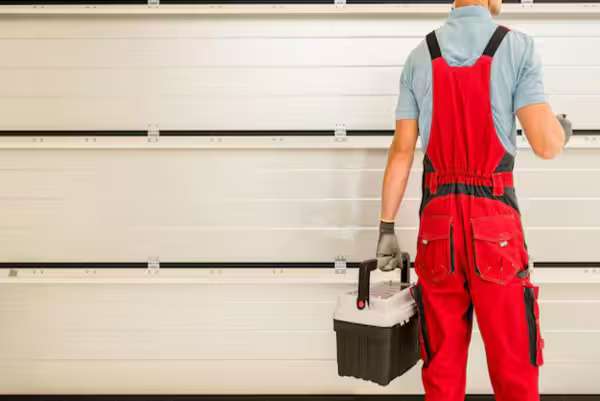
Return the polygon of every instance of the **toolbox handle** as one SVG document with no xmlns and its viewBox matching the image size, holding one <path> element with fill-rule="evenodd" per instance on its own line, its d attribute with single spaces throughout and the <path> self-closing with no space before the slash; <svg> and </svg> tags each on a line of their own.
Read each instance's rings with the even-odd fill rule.
<svg viewBox="0 0 600 401">
<path fill-rule="evenodd" d="M 361 262 L 359 268 L 358 291 L 357 301 L 356 304 L 358 309 L 362 310 L 369 303 L 370 283 L 370 272 L 377 269 L 377 259 L 369 259 Z M 399 268 L 401 272 L 401 283 L 410 284 L 410 256 L 407 252 L 400 253 L 400 259 Z"/>
</svg>

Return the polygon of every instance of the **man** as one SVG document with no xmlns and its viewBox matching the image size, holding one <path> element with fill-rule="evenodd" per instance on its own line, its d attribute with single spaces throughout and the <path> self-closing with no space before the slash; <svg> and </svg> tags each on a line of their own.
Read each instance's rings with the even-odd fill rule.
<svg viewBox="0 0 600 401">
<path fill-rule="evenodd" d="M 377 253 L 379 268 L 386 271 L 396 267 L 399 248 L 394 232 L 394 219 L 405 190 L 419 132 L 424 150 L 422 193 L 415 265 L 418 281 L 411 291 L 419 311 L 419 344 L 422 361 L 422 378 L 427 401 L 465 401 L 467 351 L 471 336 L 473 309 L 484 341 L 489 373 L 497 401 L 539 401 L 538 368 L 543 362 L 543 339 L 539 331 L 538 287 L 531 282 L 528 267 L 529 259 L 512 177 L 516 144 L 515 114 L 519 120 L 534 153 L 547 160 L 559 154 L 571 134 L 571 125 L 564 115 L 554 116 L 544 94 L 541 63 L 535 53 L 532 39 L 526 35 L 495 24 L 491 18 L 500 12 L 501 0 L 456 0 L 447 22 L 429 35 L 410 53 L 401 75 L 394 140 L 389 150 L 383 186 L 380 231 Z"/>
</svg>

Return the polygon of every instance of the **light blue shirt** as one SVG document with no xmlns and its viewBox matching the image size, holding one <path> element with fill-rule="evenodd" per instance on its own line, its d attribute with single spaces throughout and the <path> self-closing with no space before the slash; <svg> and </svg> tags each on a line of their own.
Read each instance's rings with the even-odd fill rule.
<svg viewBox="0 0 600 401">
<path fill-rule="evenodd" d="M 514 155 L 516 151 L 516 130 L 515 111 L 526 105 L 545 102 L 542 63 L 535 50 L 533 39 L 522 32 L 511 30 L 506 36 L 495 54 L 491 70 L 491 98 L 493 117 L 497 133 L 506 150 Z M 435 31 L 440 45 L 442 56 L 451 66 L 465 66 L 472 65 L 482 53 L 497 26 L 487 8 L 480 6 L 465 6 L 452 9 L 445 24 Z M 419 130 L 424 150 L 428 142 L 432 111 L 432 76 L 431 57 L 424 39 L 409 55 L 403 69 L 400 80 L 400 91 L 395 113 L 396 119 L 418 119 Z"/>
</svg>

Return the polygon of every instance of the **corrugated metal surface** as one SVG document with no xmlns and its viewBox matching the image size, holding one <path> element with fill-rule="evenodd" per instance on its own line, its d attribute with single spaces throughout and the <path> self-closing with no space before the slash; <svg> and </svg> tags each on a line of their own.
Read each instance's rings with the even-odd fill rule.
<svg viewBox="0 0 600 401">
<path fill-rule="evenodd" d="M 334 149 L 262 149 L 126 150 L 2 150 L 0 161 L 0 179 L 3 183 L 1 238 L 6 245 L 0 251 L 2 261 L 66 262 L 89 261 L 143 261 L 155 254 L 168 261 L 331 261 L 338 254 L 356 261 L 372 255 L 375 240 L 381 186 L 386 150 Z M 593 245 L 600 240 L 599 187 L 588 183 L 600 181 L 600 149 L 571 149 L 551 163 L 535 158 L 529 150 L 520 152 L 517 168 L 517 185 L 531 251 L 537 261 L 600 261 L 600 249 Z M 421 173 L 419 153 L 398 219 L 398 226 L 401 244 L 414 255 Z"/>
<path fill-rule="evenodd" d="M 339 123 L 350 129 L 392 129 L 398 76 L 408 51 L 442 19 L 430 14 L 279 15 L 25 15 L 0 17 L 0 129 L 144 130 L 152 123 L 163 129 L 210 130 L 331 130 Z M 382 146 L 312 148 L 309 139 L 294 138 L 297 148 L 278 147 L 278 137 L 253 149 L 253 138 L 234 148 L 219 148 L 218 140 L 199 149 L 133 148 L 127 140 L 111 139 L 112 149 L 99 149 L 93 139 L 72 149 L 50 149 L 52 141 L 23 138 L 17 150 L 0 147 L 0 262 L 103 261 L 141 261 L 157 256 L 166 261 L 330 261 L 339 254 L 355 260 L 373 256 L 380 188 L 386 153 Z M 133 273 L 116 270 L 109 280 L 84 271 L 73 273 L 78 279 L 60 278 L 39 270 L 12 278 L 0 277 L 0 392 L 7 393 L 412 393 L 421 391 L 417 369 L 385 388 L 336 376 L 331 315 L 337 293 L 351 287 L 352 277 L 322 271 L 250 270 L 236 273 L 212 269 L 201 281 L 182 275 L 172 283 L 163 274 L 128 281 Z M 553 163 L 536 160 L 528 150 L 521 151 L 517 167 L 518 193 L 527 229 L 527 240 L 536 261 L 600 261 L 600 189 L 600 149 L 584 146 L 569 150 Z M 600 393 L 595 373 L 600 367 L 600 356 L 595 350 L 599 339 L 600 269 L 539 270 L 547 356 L 541 384 L 546 393 Z M 546 87 L 556 110 L 569 113 L 578 129 L 600 129 L 598 81 L 600 26 L 596 14 L 566 17 L 523 14 L 502 22 L 534 34 L 546 65 Z M 419 154 L 398 222 L 401 244 L 413 253 L 419 192 Z M 490 392 L 480 338 L 475 335 L 471 355 L 469 391 Z"/>
<path fill-rule="evenodd" d="M 144 129 L 152 122 L 164 129 L 332 129 L 337 123 L 345 123 L 349 129 L 392 129 L 393 109 L 398 88 L 398 77 L 407 54 L 442 19 L 429 16 L 337 16 L 333 19 L 322 16 L 115 16 L 2 16 L 0 20 L 0 54 L 6 55 L 0 62 L 3 73 L 0 78 L 0 129 Z M 600 56 L 596 50 L 600 43 L 599 20 L 586 17 L 564 20 L 553 18 L 533 20 L 521 18 L 502 20 L 506 24 L 533 34 L 548 70 L 547 82 L 550 98 L 557 109 L 570 114 L 578 128 L 598 129 L 598 119 L 594 112 L 600 105 L 597 74 Z"/>
</svg>

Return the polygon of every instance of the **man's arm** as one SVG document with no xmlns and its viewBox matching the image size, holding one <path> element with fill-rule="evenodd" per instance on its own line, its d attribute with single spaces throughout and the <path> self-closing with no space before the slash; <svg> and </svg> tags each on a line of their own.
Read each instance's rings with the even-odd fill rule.
<svg viewBox="0 0 600 401">
<path fill-rule="evenodd" d="M 379 236 L 376 250 L 377 266 L 380 270 L 387 271 L 395 269 L 400 263 L 400 248 L 395 234 L 394 219 L 405 191 L 414 154 L 418 132 L 418 122 L 419 109 L 417 100 L 412 89 L 413 50 L 406 61 L 400 77 L 399 95 L 395 111 L 396 124 L 394 137 L 388 152 L 388 158 L 383 180 L 379 228 Z"/>
<path fill-rule="evenodd" d="M 524 132 L 535 154 L 544 159 L 550 159 L 558 155 L 562 150 L 571 133 L 570 122 L 560 115 L 558 120 L 546 99 L 543 81 L 543 69 L 541 59 L 537 53 L 533 39 L 525 34 L 516 38 L 523 40 L 524 49 L 523 58 L 518 70 L 513 102 L 514 111 L 520 122 Z"/>
<path fill-rule="evenodd" d="M 558 155 L 562 150 L 567 139 L 565 131 L 548 103 L 540 103 L 528 105 L 517 110 L 517 116 L 522 127 L 525 135 L 535 154 L 544 159 L 551 159 Z"/>
<path fill-rule="evenodd" d="M 376 253 L 378 268 L 384 271 L 392 270 L 399 266 L 400 248 L 395 233 L 394 220 L 405 191 L 414 155 L 418 131 L 418 124 L 416 119 L 401 119 L 396 121 L 396 128 L 393 141 L 388 151 L 388 158 L 383 181 L 381 210 L 380 215 L 379 236 Z"/>
<path fill-rule="evenodd" d="M 416 119 L 405 119 L 396 121 L 396 125 L 395 134 L 391 145 L 388 151 L 388 158 L 383 181 L 382 196 L 381 213 L 380 217 L 382 221 L 393 222 L 406 188 L 411 167 L 413 162 L 418 132 L 418 124 Z"/>
</svg>

